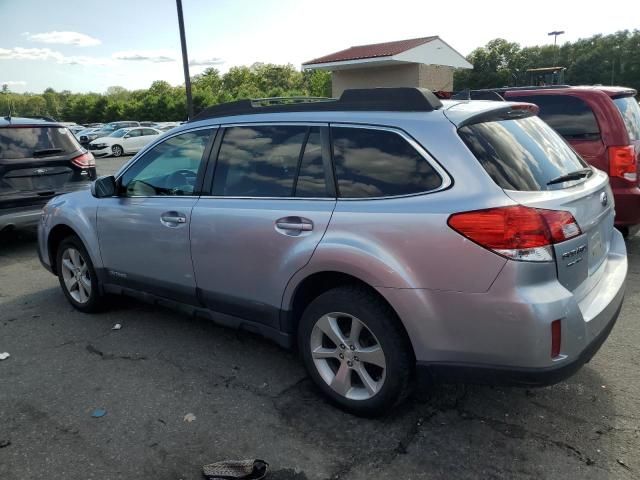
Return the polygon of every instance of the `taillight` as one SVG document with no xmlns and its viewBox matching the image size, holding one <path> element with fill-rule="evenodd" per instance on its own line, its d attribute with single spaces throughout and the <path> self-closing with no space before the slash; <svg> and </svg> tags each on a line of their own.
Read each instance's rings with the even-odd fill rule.
<svg viewBox="0 0 640 480">
<path fill-rule="evenodd" d="M 86 168 L 95 167 L 95 159 L 93 155 L 89 152 L 88 152 L 71 159 L 71 163 L 78 167 L 82 168 Z"/>
<path fill-rule="evenodd" d="M 582 234 L 581 230 L 573 216 L 570 212 L 534 208 L 519 205 L 458 213 L 451 215 L 448 220 L 448 225 L 454 230 L 483 247 L 508 258 L 524 261 L 552 261 L 554 258 L 551 246 Z"/>
<path fill-rule="evenodd" d="M 612 146 L 608 148 L 609 158 L 609 172 L 610 176 L 619 177 L 631 182 L 637 182 L 637 163 L 634 145 L 629 145 L 627 146 Z"/>
</svg>

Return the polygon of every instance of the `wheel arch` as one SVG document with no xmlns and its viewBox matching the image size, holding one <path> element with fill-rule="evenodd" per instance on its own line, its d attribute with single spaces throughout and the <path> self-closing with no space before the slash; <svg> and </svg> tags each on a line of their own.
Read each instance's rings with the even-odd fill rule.
<svg viewBox="0 0 640 480">
<path fill-rule="evenodd" d="M 78 237 L 89 254 L 92 262 L 95 268 L 100 267 L 100 262 L 96 261 L 96 254 L 93 247 L 82 234 L 81 232 L 65 223 L 59 223 L 52 227 L 47 236 L 46 242 L 48 255 L 51 268 L 54 274 L 58 275 L 57 268 L 57 255 L 58 249 L 62 241 L 70 236 L 74 236 Z"/>
<path fill-rule="evenodd" d="M 381 291 L 365 281 L 353 275 L 340 271 L 328 270 L 311 273 L 302 279 L 293 287 L 287 289 L 290 293 L 283 304 L 283 310 L 286 316 L 281 323 L 281 329 L 291 334 L 294 339 L 297 335 L 300 319 L 307 305 L 321 294 L 331 289 L 344 285 L 356 285 L 368 291 L 385 303 L 394 314 L 398 323 L 402 330 L 407 344 L 411 346 L 411 353 L 415 360 L 415 351 L 407 330 L 398 312 Z"/>
</svg>

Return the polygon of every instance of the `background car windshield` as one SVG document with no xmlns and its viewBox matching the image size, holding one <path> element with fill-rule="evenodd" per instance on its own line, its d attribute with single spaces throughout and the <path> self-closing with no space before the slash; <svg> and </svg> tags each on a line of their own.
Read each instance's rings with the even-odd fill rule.
<svg viewBox="0 0 640 480">
<path fill-rule="evenodd" d="M 67 128 L 53 127 L 24 127 L 19 128 L 0 128 L 0 159 L 14 159 L 29 158 L 34 156 L 34 152 L 51 149 L 61 149 L 60 154 L 64 154 L 74 152 L 81 149 L 74 136 Z"/>
<path fill-rule="evenodd" d="M 129 131 L 125 129 L 119 129 L 109 135 L 109 137 L 115 137 L 117 138 L 122 137 Z"/>
<path fill-rule="evenodd" d="M 463 140 L 494 181 L 503 189 L 526 191 L 554 190 L 566 187 L 566 183 L 547 185 L 550 181 L 563 175 L 589 167 L 586 163 L 572 150 L 554 130 L 536 116 L 521 119 L 489 122 L 470 125 L 460 129 L 459 134 Z"/>
<path fill-rule="evenodd" d="M 614 103 L 617 107 L 621 114 L 631 140 L 640 140 L 640 106 L 633 96 L 628 96 L 614 99 Z"/>
</svg>

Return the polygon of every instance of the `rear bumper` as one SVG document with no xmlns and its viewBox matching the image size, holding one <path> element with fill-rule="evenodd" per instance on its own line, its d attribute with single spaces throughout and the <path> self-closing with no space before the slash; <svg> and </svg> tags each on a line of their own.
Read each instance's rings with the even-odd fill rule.
<svg viewBox="0 0 640 480">
<path fill-rule="evenodd" d="M 526 368 L 446 363 L 439 363 L 417 362 L 417 377 L 444 383 L 456 382 L 495 385 L 524 386 L 543 386 L 555 384 L 570 377 L 594 356 L 608 337 L 616 322 L 622 307 L 622 298 L 611 318 L 607 318 L 608 322 L 605 327 L 577 357 L 567 363 L 556 366 L 541 368 Z"/>
<path fill-rule="evenodd" d="M 579 298 L 559 283 L 555 269 L 548 264 L 527 264 L 509 261 L 488 292 L 473 294 L 462 292 L 403 289 L 378 289 L 394 308 L 403 322 L 413 346 L 418 369 L 427 372 L 441 380 L 448 378 L 482 383 L 535 384 L 553 383 L 572 374 L 591 358 L 606 339 L 618 316 L 623 302 L 627 270 L 626 248 L 621 233 L 614 230 L 608 257 L 597 274 L 600 280 Z M 561 348 L 559 356 L 551 358 L 551 325 L 556 319 L 561 321 Z"/>
<path fill-rule="evenodd" d="M 613 190 L 615 202 L 616 215 L 615 220 L 615 225 L 618 227 L 631 227 L 640 225 L 640 188 L 636 187 L 630 187 L 626 188 L 616 188 Z"/>
<path fill-rule="evenodd" d="M 25 228 L 37 226 L 38 223 L 41 217 L 42 205 L 31 206 L 7 209 L 0 209 L 0 231 L 6 228 Z"/>
</svg>

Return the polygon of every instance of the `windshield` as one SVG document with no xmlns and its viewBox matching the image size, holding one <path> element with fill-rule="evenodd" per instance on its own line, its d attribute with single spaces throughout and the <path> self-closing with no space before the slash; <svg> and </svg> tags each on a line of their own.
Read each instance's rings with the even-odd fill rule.
<svg viewBox="0 0 640 480">
<path fill-rule="evenodd" d="M 62 154 L 72 153 L 81 149 L 74 136 L 67 128 L 55 127 L 20 127 L 16 128 L 0 128 L 0 159 L 16 159 L 31 158 L 47 151 L 51 151 L 51 153 Z"/>
<path fill-rule="evenodd" d="M 631 140 L 640 140 L 640 106 L 634 97 L 629 96 L 613 99 L 614 103 L 620 112 Z"/>
<path fill-rule="evenodd" d="M 459 134 L 465 143 L 495 182 L 503 189 L 525 191 L 555 190 L 567 187 L 569 182 L 549 183 L 567 174 L 589 167 L 553 129 L 537 117 L 480 123 L 467 126 L 460 129 Z M 571 179 L 572 184 L 583 180 Z"/>
<path fill-rule="evenodd" d="M 109 135 L 109 137 L 114 137 L 118 138 L 122 137 L 127 133 L 128 129 L 119 129 Z"/>
</svg>

